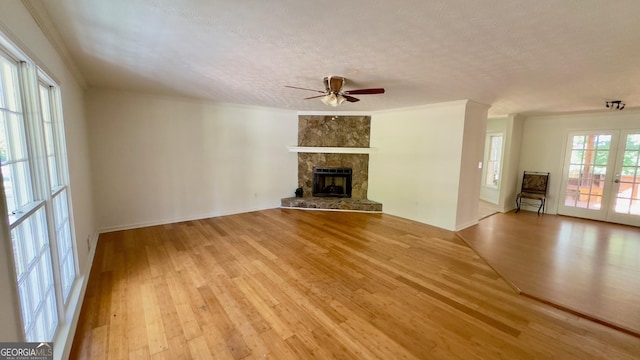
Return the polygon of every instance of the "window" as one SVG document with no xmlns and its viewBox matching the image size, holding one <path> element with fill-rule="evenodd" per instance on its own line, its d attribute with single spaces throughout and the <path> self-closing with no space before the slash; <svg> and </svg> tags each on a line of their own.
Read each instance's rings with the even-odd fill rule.
<svg viewBox="0 0 640 360">
<path fill-rule="evenodd" d="M 60 319 L 64 316 L 64 307 L 76 276 L 76 260 L 68 195 L 68 176 L 59 91 L 54 82 L 21 52 L 0 34 L 0 158 L 4 197 L 6 206 L 19 297 L 26 341 L 52 341 Z"/>
<path fill-rule="evenodd" d="M 484 186 L 498 188 L 500 183 L 500 174 L 501 168 L 500 168 L 502 157 L 502 152 L 503 134 L 488 134 L 486 143 L 488 146 L 485 162 L 486 165 L 485 170 L 485 177 Z"/>
<path fill-rule="evenodd" d="M 18 286 L 26 341 L 50 341 L 53 337 L 58 320 L 57 305 L 54 292 L 52 267 L 44 207 L 40 206 L 31 216 L 24 217 L 22 221 L 11 229 L 11 237 L 14 253 Z"/>
<path fill-rule="evenodd" d="M 58 89 L 52 85 L 48 85 L 53 82 L 43 73 L 39 73 L 39 86 L 40 104 L 44 134 L 44 144 L 48 172 L 49 186 L 52 198 L 53 220 L 55 237 L 57 246 L 58 262 L 63 300 L 66 304 L 76 273 L 69 210 L 66 182 L 66 168 L 62 165 L 66 163 L 62 157 L 64 146 L 62 128 L 60 120 L 59 106 L 60 102 Z"/>
<path fill-rule="evenodd" d="M 34 200 L 31 187 L 30 169 L 25 132 L 25 124 L 20 95 L 18 77 L 18 63 L 6 57 L 0 57 L 0 121 L 2 121 L 2 130 L 0 137 L 1 170 L 3 175 L 3 182 L 5 190 L 8 214 L 15 214 Z"/>
</svg>

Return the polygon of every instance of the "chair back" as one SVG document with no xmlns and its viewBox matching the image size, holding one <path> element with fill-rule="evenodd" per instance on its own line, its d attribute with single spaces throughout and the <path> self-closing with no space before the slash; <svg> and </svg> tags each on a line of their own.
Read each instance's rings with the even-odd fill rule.
<svg viewBox="0 0 640 360">
<path fill-rule="evenodd" d="M 521 192 L 524 193 L 530 193 L 537 194 L 546 195 L 547 191 L 548 182 L 550 173 L 538 172 L 534 172 L 524 171 Z"/>
</svg>

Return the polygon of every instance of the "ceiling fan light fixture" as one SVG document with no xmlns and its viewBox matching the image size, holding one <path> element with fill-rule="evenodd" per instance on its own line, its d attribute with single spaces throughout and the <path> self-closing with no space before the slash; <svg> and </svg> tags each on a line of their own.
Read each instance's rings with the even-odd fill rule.
<svg viewBox="0 0 640 360">
<path fill-rule="evenodd" d="M 304 98 L 304 100 L 321 98 L 319 99 L 327 106 L 337 107 L 346 101 L 353 103 L 360 101 L 360 100 L 352 95 L 366 95 L 381 94 L 385 93 L 385 88 L 375 88 L 359 89 L 343 91 L 343 88 L 346 81 L 345 78 L 337 76 L 328 76 L 323 78 L 325 89 L 324 91 L 301 87 L 291 86 L 286 85 L 284 87 L 320 93 L 323 95 L 317 95 Z"/>
<path fill-rule="evenodd" d="M 331 94 L 328 94 L 321 98 L 321 101 L 326 105 L 332 105 L 332 100 L 334 100 L 336 95 Z M 333 99 L 332 96 L 332 95 L 333 95 Z"/>
<path fill-rule="evenodd" d="M 623 101 L 619 100 L 614 100 L 612 101 L 606 101 L 605 105 L 606 107 L 607 108 L 612 110 L 614 109 L 618 110 L 622 110 L 624 109 L 626 105 Z"/>
<path fill-rule="evenodd" d="M 336 94 L 332 92 L 321 98 L 321 101 L 325 104 L 331 106 L 336 107 L 343 103 L 346 99 L 340 94 Z"/>
</svg>

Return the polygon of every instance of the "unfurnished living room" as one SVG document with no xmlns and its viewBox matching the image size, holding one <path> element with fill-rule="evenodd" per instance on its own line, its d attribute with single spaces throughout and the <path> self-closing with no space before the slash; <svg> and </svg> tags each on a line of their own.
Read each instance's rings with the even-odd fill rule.
<svg viewBox="0 0 640 360">
<path fill-rule="evenodd" d="M 0 152 L 2 184 L 0 267 L 0 358 L 19 348 L 57 359 L 640 359 L 640 46 L 640 2 L 633 0 L 600 1 L 502 0 L 479 2 L 454 0 L 400 1 L 42 0 L 0 0 Z"/>
</svg>

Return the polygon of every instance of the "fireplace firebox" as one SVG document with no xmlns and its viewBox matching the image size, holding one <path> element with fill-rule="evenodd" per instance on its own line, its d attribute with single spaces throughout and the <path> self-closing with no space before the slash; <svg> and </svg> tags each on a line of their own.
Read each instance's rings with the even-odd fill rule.
<svg viewBox="0 0 640 360">
<path fill-rule="evenodd" d="M 350 198 L 352 193 L 352 168 L 347 168 L 331 167 L 327 168 L 313 167 L 313 184 L 312 195 L 318 197 L 341 197 Z"/>
</svg>

